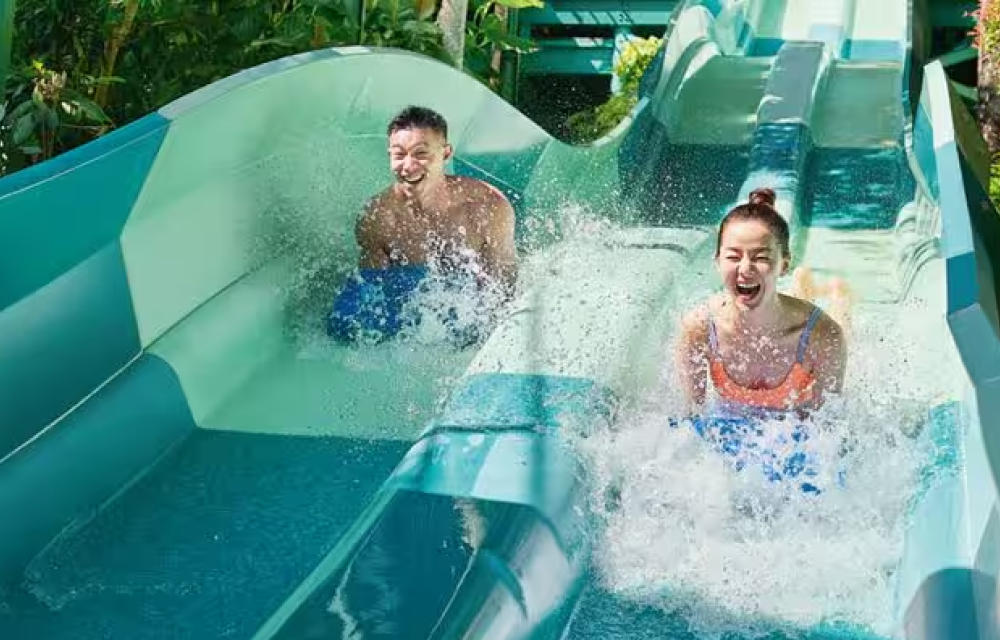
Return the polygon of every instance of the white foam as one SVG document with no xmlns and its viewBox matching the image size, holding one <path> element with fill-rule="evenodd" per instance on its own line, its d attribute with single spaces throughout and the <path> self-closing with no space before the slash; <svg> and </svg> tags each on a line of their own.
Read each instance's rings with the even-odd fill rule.
<svg viewBox="0 0 1000 640">
<path fill-rule="evenodd" d="M 810 447 L 822 459 L 834 459 L 844 439 L 855 444 L 842 461 L 847 470 L 845 488 L 834 488 L 832 466 L 824 468 L 826 491 L 819 497 L 781 489 L 750 468 L 738 473 L 689 430 L 667 428 L 667 418 L 679 415 L 682 400 L 673 387 L 672 359 L 665 349 L 663 382 L 638 409 L 619 418 L 613 429 L 577 442 L 595 478 L 595 505 L 607 524 L 596 546 L 595 568 L 605 589 L 649 605 L 684 613 L 699 638 L 716 639 L 733 630 L 751 638 L 784 627 L 808 627 L 825 622 L 844 621 L 889 636 L 893 630 L 893 571 L 901 555 L 905 510 L 924 453 L 907 434 L 936 400 L 945 394 L 940 353 L 930 353 L 926 326 L 917 321 L 929 311 L 918 304 L 883 312 L 858 313 L 853 325 L 845 397 L 817 419 Z M 590 249 L 627 235 L 580 206 L 567 206 L 555 214 L 528 221 L 528 235 L 547 248 L 548 261 L 574 255 L 585 263 Z M 389 367 L 395 362 L 441 358 L 439 352 L 414 347 L 438 339 L 444 327 L 434 324 L 433 319 L 409 342 L 340 352 L 348 367 Z M 481 310 L 460 291 L 433 288 L 418 304 L 431 311 L 452 308 L 473 319 Z M 534 255 L 519 264 L 522 287 L 546 277 L 547 262 Z M 621 490 L 617 508 L 604 511 L 606 496 L 613 488 Z M 678 299 L 692 299 L 705 291 L 691 291 Z"/>
<path fill-rule="evenodd" d="M 667 419 L 677 412 L 681 400 L 672 388 L 671 358 L 666 357 L 663 381 L 641 408 L 621 418 L 612 430 L 578 443 L 595 477 L 594 503 L 607 525 L 598 538 L 595 568 L 604 587 L 612 593 L 683 615 L 699 638 L 717 639 L 732 631 L 748 637 L 827 623 L 848 623 L 891 637 L 894 630 L 893 574 L 901 555 L 906 509 L 924 453 L 917 441 L 906 436 L 942 391 L 929 363 L 936 358 L 899 328 L 912 309 L 900 309 L 898 313 L 855 318 L 845 396 L 836 400 L 811 424 L 810 450 L 822 460 L 835 460 L 844 441 L 854 445 L 840 460 L 846 471 L 846 485 L 837 489 L 834 464 L 824 466 L 819 481 L 826 491 L 818 496 L 770 482 L 753 466 L 738 472 L 691 429 L 667 427 Z M 609 491 L 620 492 L 617 506 L 607 507 Z"/>
</svg>

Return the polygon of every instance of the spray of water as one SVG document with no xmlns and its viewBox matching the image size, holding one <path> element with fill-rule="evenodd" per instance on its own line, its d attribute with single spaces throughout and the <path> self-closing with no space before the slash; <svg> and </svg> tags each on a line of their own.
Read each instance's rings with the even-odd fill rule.
<svg viewBox="0 0 1000 640">
<path fill-rule="evenodd" d="M 681 407 L 670 356 L 665 352 L 663 378 L 636 409 L 620 417 L 615 428 L 578 443 L 595 477 L 594 504 L 604 523 L 597 544 L 595 570 L 602 587 L 617 596 L 682 616 L 698 638 L 717 640 L 733 632 L 747 638 L 762 637 L 779 630 L 789 634 L 822 624 L 848 624 L 890 637 L 894 629 L 893 595 L 895 570 L 900 559 L 907 508 L 919 471 L 930 453 L 913 436 L 934 400 L 946 393 L 930 363 L 942 364 L 941 354 L 934 354 L 900 327 L 926 309 L 907 308 L 859 315 L 854 319 L 847 384 L 843 396 L 832 401 L 804 427 L 809 430 L 808 451 L 818 462 L 817 483 L 825 490 L 819 495 L 802 492 L 795 483 L 771 482 L 753 462 L 737 472 L 730 457 L 722 455 L 691 428 L 667 426 Z M 777 422 L 764 425 L 765 441 L 776 442 L 789 425 Z"/>
<path fill-rule="evenodd" d="M 668 420 L 681 414 L 681 397 L 673 387 L 672 357 L 664 351 L 663 379 L 633 411 L 619 417 L 614 428 L 577 442 L 594 478 L 595 507 L 605 523 L 596 546 L 595 570 L 604 588 L 616 595 L 682 615 L 699 638 L 718 639 L 731 632 L 750 637 L 843 621 L 886 635 L 892 633 L 894 574 L 901 554 L 907 502 L 926 454 L 912 436 L 932 402 L 949 391 L 937 388 L 940 354 L 928 354 L 926 341 L 900 330 L 906 319 L 928 314 L 927 308 L 909 306 L 854 317 L 848 378 L 844 395 L 810 424 L 810 450 L 820 462 L 820 482 L 826 491 L 817 496 L 769 481 L 752 466 L 739 471 L 688 427 L 667 427 Z M 439 364 L 445 352 L 431 345 L 447 343 L 448 334 L 489 330 L 503 318 L 504 308 L 435 273 L 414 302 L 424 320 L 405 340 L 373 348 L 327 351 L 314 314 L 299 337 L 302 357 L 338 357 L 349 367 L 413 366 L 420 357 Z M 606 248 L 626 232 L 580 206 L 566 206 L 554 214 L 527 220 L 526 236 L 545 246 L 544 259 L 532 250 L 520 266 L 520 287 L 543 281 L 551 261 L 574 260 L 599 245 Z M 842 486 L 835 479 L 838 470 L 845 470 Z M 453 378 L 442 375 L 442 391 Z M 315 279 L 311 270 L 302 280 Z"/>
</svg>

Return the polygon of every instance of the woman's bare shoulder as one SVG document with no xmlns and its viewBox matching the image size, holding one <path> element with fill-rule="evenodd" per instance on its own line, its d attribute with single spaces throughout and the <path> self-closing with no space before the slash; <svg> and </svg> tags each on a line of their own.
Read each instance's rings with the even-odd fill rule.
<svg viewBox="0 0 1000 640">
<path fill-rule="evenodd" d="M 717 313 L 718 306 L 720 303 L 718 296 L 713 295 L 698 302 L 688 309 L 682 316 L 680 322 L 681 331 L 687 339 L 703 339 L 707 337 L 709 321 L 710 317 Z"/>
</svg>

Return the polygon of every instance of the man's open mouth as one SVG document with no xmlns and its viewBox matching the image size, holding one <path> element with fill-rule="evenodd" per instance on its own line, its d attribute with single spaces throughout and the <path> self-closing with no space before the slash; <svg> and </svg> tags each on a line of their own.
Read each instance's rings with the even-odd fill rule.
<svg viewBox="0 0 1000 640">
<path fill-rule="evenodd" d="M 419 183 L 424 179 L 425 175 L 419 175 L 421 176 L 412 177 L 400 176 L 400 179 L 410 185 L 415 185 Z"/>
<path fill-rule="evenodd" d="M 748 296 L 754 296 L 759 292 L 761 288 L 761 284 L 756 284 L 750 285 L 737 283 L 736 290 L 739 295 Z"/>
</svg>

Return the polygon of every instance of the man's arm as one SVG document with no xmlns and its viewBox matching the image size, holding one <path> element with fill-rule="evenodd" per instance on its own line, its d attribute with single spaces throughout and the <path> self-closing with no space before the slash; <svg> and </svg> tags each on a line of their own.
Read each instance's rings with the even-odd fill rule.
<svg viewBox="0 0 1000 640">
<path fill-rule="evenodd" d="M 484 237 L 484 244 L 482 252 L 486 268 L 490 276 L 499 283 L 506 296 L 513 296 L 517 277 L 517 260 L 515 244 L 515 212 L 507 198 L 498 190 L 490 186 L 488 210 L 490 213 L 489 220 Z"/>
<path fill-rule="evenodd" d="M 381 234 L 379 230 L 379 199 L 377 198 L 369 202 L 363 210 L 356 223 L 355 236 L 360 251 L 359 262 L 359 268 L 387 268 L 390 264 L 388 255 L 381 241 Z"/>
</svg>

